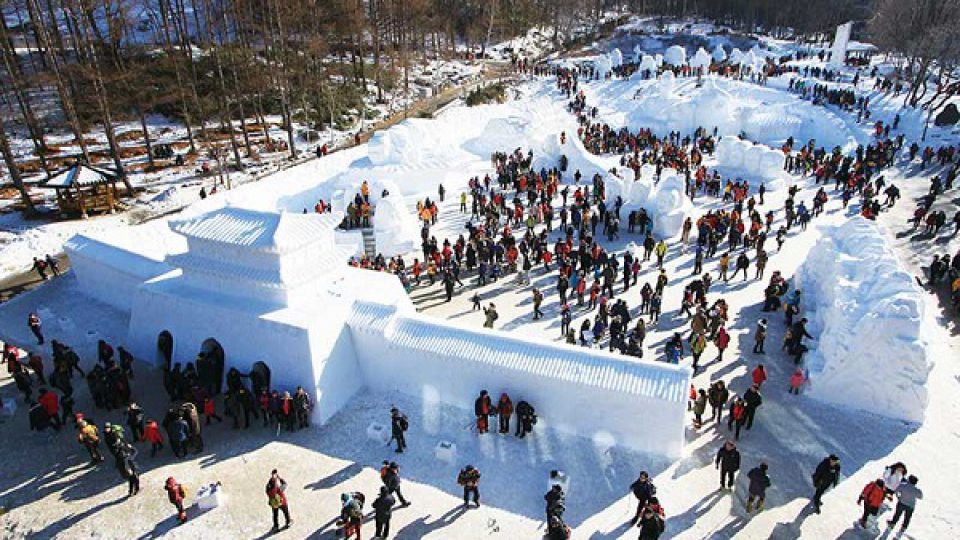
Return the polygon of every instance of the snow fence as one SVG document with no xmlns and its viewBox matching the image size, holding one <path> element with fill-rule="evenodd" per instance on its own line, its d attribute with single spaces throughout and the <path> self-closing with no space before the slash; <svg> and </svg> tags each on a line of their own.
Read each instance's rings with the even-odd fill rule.
<svg viewBox="0 0 960 540">
<path fill-rule="evenodd" d="M 857 217 L 840 226 L 825 228 L 823 237 L 798 271 L 798 285 L 804 296 L 803 315 L 809 320 L 808 331 L 817 338 L 806 358 L 810 373 L 811 385 L 808 393 L 816 399 L 910 422 L 922 422 L 928 398 L 925 386 L 932 364 L 922 330 L 925 294 L 915 283 L 913 276 L 902 269 L 875 222 Z"/>
</svg>

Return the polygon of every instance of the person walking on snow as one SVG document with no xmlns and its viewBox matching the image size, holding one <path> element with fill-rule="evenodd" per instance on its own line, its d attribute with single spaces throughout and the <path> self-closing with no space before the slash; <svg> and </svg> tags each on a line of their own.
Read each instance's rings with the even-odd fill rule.
<svg viewBox="0 0 960 540">
<path fill-rule="evenodd" d="M 898 501 L 894 515 L 892 519 L 887 521 L 889 526 L 895 526 L 902 514 L 904 516 L 904 520 L 900 530 L 901 533 L 907 529 L 910 523 L 918 500 L 923 498 L 923 492 L 916 486 L 918 479 L 915 475 L 910 475 L 906 482 L 901 483 L 895 492 L 898 497 Z"/>
<path fill-rule="evenodd" d="M 883 479 L 879 479 L 869 483 L 863 489 L 857 502 L 863 506 L 863 514 L 859 521 L 859 525 L 865 529 L 867 525 L 867 519 L 871 516 L 876 516 L 883 501 L 885 496 Z"/>
<path fill-rule="evenodd" d="M 771 483 L 770 479 L 767 473 L 768 467 L 767 463 L 761 462 L 758 466 L 748 472 L 748 477 L 749 481 L 748 492 L 749 496 L 746 505 L 746 510 L 748 513 L 752 511 L 754 501 L 756 501 L 756 508 L 758 512 L 764 509 L 766 489 L 770 487 Z"/>
<path fill-rule="evenodd" d="M 409 506 L 410 502 L 405 499 L 400 489 L 399 465 L 395 462 L 390 462 L 383 476 L 382 480 L 390 495 L 396 494 L 397 498 L 403 506 Z"/>
<path fill-rule="evenodd" d="M 838 456 L 831 454 L 818 465 L 812 476 L 815 493 L 811 501 L 817 514 L 819 514 L 822 506 L 822 496 L 831 486 L 836 487 L 839 481 L 839 476 L 841 468 L 840 460 Z"/>
<path fill-rule="evenodd" d="M 753 349 L 753 353 L 758 354 L 764 354 L 764 345 L 767 334 L 767 319 L 761 319 L 757 325 L 754 337 L 755 341 L 755 345 Z"/>
<path fill-rule="evenodd" d="M 42 323 L 40 317 L 35 313 L 31 312 L 28 316 L 28 326 L 38 341 L 38 345 L 44 345 L 44 337 L 42 331 Z"/>
<path fill-rule="evenodd" d="M 650 501 L 650 499 L 656 496 L 656 488 L 650 479 L 647 471 L 641 471 L 637 479 L 630 487 L 633 494 L 637 499 L 638 503 L 636 513 L 629 524 L 634 525 L 640 520 L 644 509 Z"/>
<path fill-rule="evenodd" d="M 385 539 L 389 537 L 390 523 L 392 515 L 392 509 L 396 502 L 389 492 L 388 486 L 381 486 L 379 495 L 372 504 L 374 509 L 375 527 L 375 538 Z"/>
<path fill-rule="evenodd" d="M 183 506 L 183 503 L 186 496 L 186 489 L 172 477 L 168 477 L 163 488 L 167 493 L 168 499 L 175 507 L 177 511 L 177 519 L 181 524 L 187 521 L 187 516 Z"/>
<path fill-rule="evenodd" d="M 404 434 L 409 426 L 409 422 L 406 416 L 401 413 L 396 407 L 391 407 L 391 439 L 397 442 L 396 453 L 402 453 L 407 446 Z"/>
<path fill-rule="evenodd" d="M 745 405 L 742 398 L 738 398 L 731 403 L 728 415 L 728 430 L 734 430 L 734 423 L 736 427 L 735 435 L 735 439 L 738 440 L 741 429 L 745 421 Z"/>
<path fill-rule="evenodd" d="M 752 427 L 756 412 L 756 411 L 762 403 L 762 397 L 759 391 L 759 384 L 753 384 L 750 389 L 746 391 L 743 397 L 745 405 L 745 416 L 746 430 L 750 430 Z"/>
<path fill-rule="evenodd" d="M 754 385 L 759 389 L 762 385 L 764 381 L 768 378 L 766 369 L 763 364 L 759 364 L 754 369 L 751 374 Z"/>
<path fill-rule="evenodd" d="M 457 483 L 463 487 L 463 493 L 464 507 L 468 507 L 470 494 L 473 496 L 473 501 L 478 508 L 480 505 L 479 500 L 480 496 L 478 487 L 481 475 L 479 470 L 470 465 L 468 465 L 459 472 L 457 479 Z"/>
<path fill-rule="evenodd" d="M 720 472 L 720 489 L 726 491 L 732 490 L 735 483 L 734 475 L 740 469 L 740 454 L 733 441 L 729 440 L 716 452 L 715 465 Z"/>
</svg>

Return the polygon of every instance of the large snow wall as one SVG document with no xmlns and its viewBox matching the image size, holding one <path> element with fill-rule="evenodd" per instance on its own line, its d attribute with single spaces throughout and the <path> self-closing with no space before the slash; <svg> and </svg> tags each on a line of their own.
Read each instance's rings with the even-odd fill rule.
<svg viewBox="0 0 960 540">
<path fill-rule="evenodd" d="M 932 364 L 922 333 L 924 294 L 915 284 L 913 276 L 902 269 L 875 222 L 858 217 L 840 226 L 827 228 L 821 240 L 798 271 L 798 287 L 803 290 L 804 302 L 802 312 L 809 322 L 808 331 L 816 337 L 806 358 L 811 380 L 810 395 L 821 400 L 911 422 L 922 422 L 928 399 L 925 386 Z"/>
<path fill-rule="evenodd" d="M 603 438 L 640 451 L 672 457 L 681 455 L 686 409 L 686 395 L 690 379 L 690 368 L 643 361 L 633 361 L 600 351 L 538 342 L 498 331 L 462 328 L 444 321 L 414 314 L 397 314 L 394 308 L 371 302 L 357 302 L 348 322 L 364 379 L 370 388 L 385 392 L 401 392 L 421 399 L 429 411 L 429 403 L 443 403 L 472 411 L 473 403 L 480 390 L 485 389 L 495 396 L 506 391 L 515 401 L 526 400 L 536 408 L 541 421 L 537 429 L 545 427 L 587 438 Z"/>
</svg>

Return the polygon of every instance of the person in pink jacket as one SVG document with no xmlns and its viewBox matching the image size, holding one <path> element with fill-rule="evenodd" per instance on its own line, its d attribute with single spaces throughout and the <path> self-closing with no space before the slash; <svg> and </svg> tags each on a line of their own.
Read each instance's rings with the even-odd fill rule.
<svg viewBox="0 0 960 540">
<path fill-rule="evenodd" d="M 801 368 L 797 368 L 790 378 L 790 388 L 788 392 L 799 395 L 801 386 L 806 382 L 806 378 L 802 369 Z"/>
</svg>

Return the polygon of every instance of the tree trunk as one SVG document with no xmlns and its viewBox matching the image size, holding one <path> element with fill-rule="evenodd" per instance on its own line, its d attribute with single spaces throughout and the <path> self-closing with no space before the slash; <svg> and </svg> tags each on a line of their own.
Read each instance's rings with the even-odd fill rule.
<svg viewBox="0 0 960 540">
<path fill-rule="evenodd" d="M 19 192 L 25 207 L 25 214 L 32 215 L 36 213 L 36 209 L 24 184 L 13 154 L 10 148 L 7 136 L 6 129 L 2 115 L 0 115 L 0 152 L 9 171 L 11 180 L 15 187 Z"/>
</svg>

